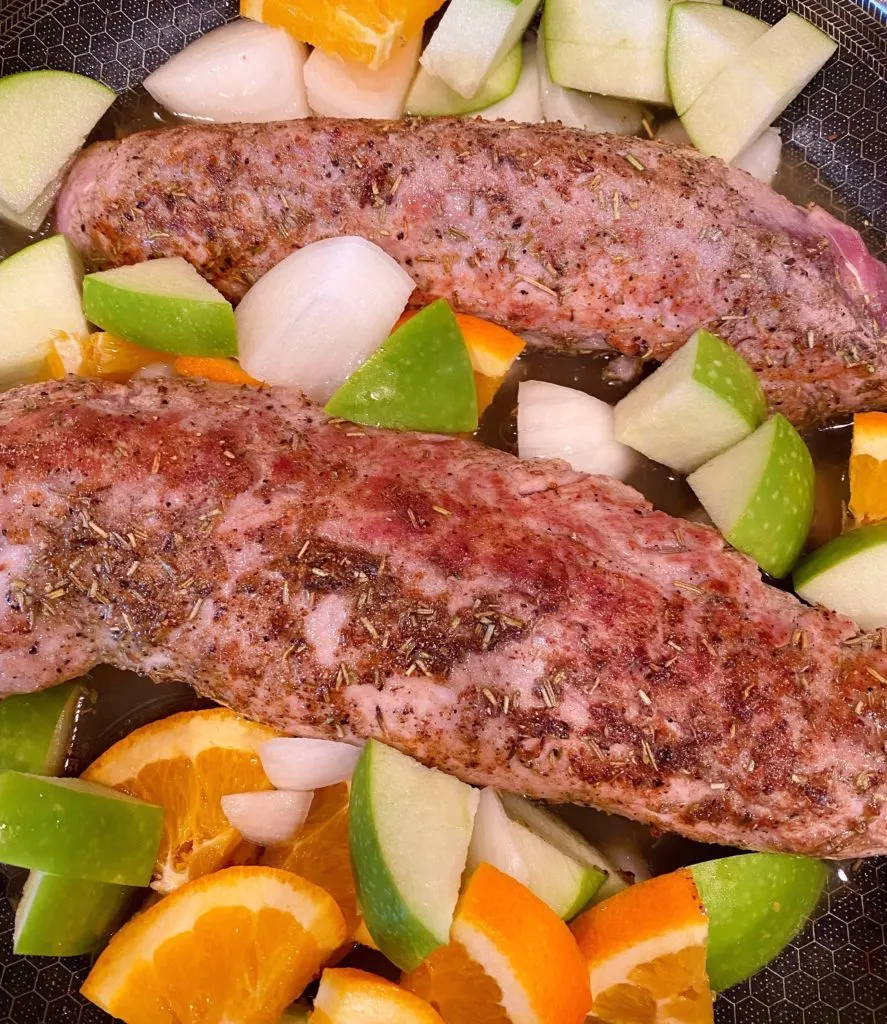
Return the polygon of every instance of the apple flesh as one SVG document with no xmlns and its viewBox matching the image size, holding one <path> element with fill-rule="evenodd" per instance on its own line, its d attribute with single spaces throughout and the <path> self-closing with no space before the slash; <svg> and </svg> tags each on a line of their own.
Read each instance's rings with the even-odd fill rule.
<svg viewBox="0 0 887 1024">
<path fill-rule="evenodd" d="M 21 250 L 0 263 L 0 389 L 38 380 L 45 374 L 45 364 L 54 334 L 60 332 L 83 337 L 89 332 L 81 303 L 82 264 L 74 249 L 62 235 L 56 235 Z"/>
<path fill-rule="evenodd" d="M 787 574 L 797 559 L 812 523 L 814 492 L 814 470 L 809 450 L 793 426 L 778 413 L 750 436 L 704 465 L 687 479 L 712 521 L 731 545 L 750 556 L 770 575 L 781 578 Z"/>
<path fill-rule="evenodd" d="M 450 433 L 469 432 L 477 429 L 477 397 L 471 360 L 456 318 L 445 300 L 439 300 L 426 307 L 396 330 L 361 367 L 357 369 L 330 399 L 325 408 L 330 415 L 361 424 L 395 429 Z"/>
<path fill-rule="evenodd" d="M 828 542 L 799 563 L 793 574 L 794 587 L 799 597 L 812 604 L 820 605 L 849 617 L 863 629 L 869 631 L 887 625 L 887 588 L 883 585 L 887 575 L 887 523 L 877 523 L 856 529 L 841 535 Z"/>
<path fill-rule="evenodd" d="M 478 112 L 477 116 L 482 119 L 494 121 L 501 120 L 523 123 L 540 123 L 543 119 L 540 90 L 540 83 L 537 65 L 536 44 L 527 38 L 522 44 L 523 54 L 523 63 L 520 78 L 514 91 L 506 98 Z"/>
<path fill-rule="evenodd" d="M 57 876 L 33 870 L 27 880 L 16 912 L 13 939 L 13 951 L 16 955 L 64 957 L 86 954 L 99 949 L 122 920 L 137 890 L 131 887 Z"/>
<path fill-rule="evenodd" d="M 690 1 L 672 5 L 669 21 L 667 48 L 667 70 L 669 86 L 675 111 L 680 116 L 685 112 L 720 72 L 753 43 L 768 31 L 769 25 L 733 8 Z"/>
<path fill-rule="evenodd" d="M 37 693 L 8 696 L 0 702 L 0 770 L 8 769 L 48 776 L 58 775 L 62 770 L 69 751 L 78 707 L 86 690 L 80 683 L 68 683 Z"/>
<path fill-rule="evenodd" d="M 484 79 L 472 97 L 466 98 L 452 88 L 444 81 L 421 66 L 409 92 L 406 103 L 406 114 L 418 116 L 458 116 L 474 113 L 501 101 L 513 93 L 521 76 L 523 47 L 518 42 L 508 52 L 501 61 Z"/>
<path fill-rule="evenodd" d="M 669 0 L 588 0 L 546 0 L 542 23 L 548 68 L 552 80 L 559 85 L 581 91 L 663 105 L 670 104 L 665 57 L 670 5 Z"/>
<path fill-rule="evenodd" d="M 52 779 L 14 771 L 2 771 L 0 775 L 0 862 L 62 876 L 130 886 L 144 886 L 150 883 L 159 846 L 163 823 L 162 809 L 104 787 L 77 779 Z"/>
<path fill-rule="evenodd" d="M 521 38 L 539 6 L 540 0 L 451 0 L 420 59 L 422 66 L 468 100 L 479 91 L 484 80 Z"/>
<path fill-rule="evenodd" d="M 799 16 L 791 12 L 744 50 L 717 75 L 683 114 L 681 120 L 694 145 L 702 152 L 731 162 L 765 130 L 799 94 L 836 50 L 837 46 L 829 37 Z"/>
<path fill-rule="evenodd" d="M 238 351 L 234 313 L 231 304 L 186 261 L 180 257 L 168 257 L 87 275 L 83 283 L 83 309 L 88 319 L 107 332 L 142 346 L 179 355 L 202 356 L 236 356 Z"/>
<path fill-rule="evenodd" d="M 466 861 L 479 795 L 473 788 L 433 768 L 427 768 L 411 758 L 372 739 L 364 747 L 353 775 L 349 811 L 349 842 L 359 902 L 368 931 L 384 955 L 402 970 L 413 970 L 437 948 L 447 943 Z"/>
<path fill-rule="evenodd" d="M 828 873 L 824 863 L 813 859 L 779 854 L 751 853 L 709 861 L 690 868 L 709 920 L 707 967 L 710 982 L 715 991 L 723 991 L 756 973 L 777 956 L 797 935 L 811 916 L 822 894 Z"/>
<path fill-rule="evenodd" d="M 0 78 L 0 123 L 4 137 L 0 149 L 0 203 L 17 215 L 22 215 L 42 198 L 45 203 L 47 190 L 53 187 L 52 200 L 61 184 L 60 173 L 83 144 L 87 136 L 117 97 L 107 86 L 80 75 L 56 70 L 38 70 Z"/>
<path fill-rule="evenodd" d="M 688 473 L 750 434 L 766 416 L 766 402 L 759 381 L 751 368 L 731 347 L 708 331 L 699 330 L 672 356 L 615 406 L 614 427 L 616 440 L 681 473 Z"/>
</svg>

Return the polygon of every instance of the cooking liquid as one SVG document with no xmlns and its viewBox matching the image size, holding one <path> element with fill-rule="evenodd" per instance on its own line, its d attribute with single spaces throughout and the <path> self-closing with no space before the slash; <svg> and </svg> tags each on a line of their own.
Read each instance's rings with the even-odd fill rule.
<svg viewBox="0 0 887 1024">
<path fill-rule="evenodd" d="M 91 698 L 82 706 L 67 767 L 69 774 L 78 774 L 102 751 L 135 728 L 178 711 L 210 706 L 183 684 L 157 686 L 130 673 L 102 667 L 88 675 Z M 517 362 L 481 422 L 477 436 L 484 443 L 516 454 L 516 418 L 517 390 L 520 380 L 538 379 L 576 388 L 614 404 L 631 386 L 607 380 L 607 356 L 562 356 L 528 350 Z M 806 435 L 816 466 L 816 513 L 809 546 L 815 547 L 840 532 L 847 491 L 847 467 L 850 439 L 850 423 L 837 423 Z M 686 482 L 662 466 L 641 458 L 629 481 L 658 508 L 672 515 L 708 521 Z M 124 96 L 98 126 L 90 140 L 120 138 L 137 131 L 172 125 L 178 120 L 161 108 L 140 88 Z M 637 825 L 637 843 L 644 849 L 655 870 L 670 870 L 680 864 L 697 862 L 723 853 L 720 847 L 692 843 L 671 835 L 658 839 Z M 812 176 L 784 165 L 775 186 L 796 202 L 815 201 L 827 205 Z M 0 260 L 39 237 L 53 234 L 49 225 L 34 237 L 0 223 Z M 569 815 L 572 824 L 593 836 L 598 824 L 593 812 L 571 807 Z"/>
</svg>

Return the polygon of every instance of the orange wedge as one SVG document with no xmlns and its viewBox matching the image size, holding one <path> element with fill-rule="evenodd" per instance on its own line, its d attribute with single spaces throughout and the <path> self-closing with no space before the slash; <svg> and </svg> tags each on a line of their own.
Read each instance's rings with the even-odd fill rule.
<svg viewBox="0 0 887 1024">
<path fill-rule="evenodd" d="M 609 1024 L 711 1024 L 713 1017 L 713 998 L 706 972 L 708 921 L 690 871 L 683 869 L 628 888 L 583 913 L 570 926 L 587 961 L 592 995 L 592 1020 Z"/>
<path fill-rule="evenodd" d="M 313 1024 L 443 1024 L 439 1015 L 427 1002 L 390 981 L 360 970 L 344 968 L 332 968 L 324 971 L 314 1003 L 314 1010 L 310 1019 Z"/>
<path fill-rule="evenodd" d="M 168 362 L 170 357 L 165 353 L 142 347 L 105 332 L 97 332 L 84 337 L 80 337 L 58 331 L 53 339 L 47 359 L 48 375 L 57 380 L 71 374 L 83 377 L 125 380 L 144 367 L 156 363 Z"/>
<path fill-rule="evenodd" d="M 245 372 L 235 360 L 221 357 L 180 357 L 175 360 L 173 367 L 177 374 L 184 377 L 205 379 L 216 382 L 240 385 L 262 386 L 262 383 Z"/>
<path fill-rule="evenodd" d="M 887 518 L 887 412 L 868 412 L 854 415 L 852 447 L 850 461 L 850 512 L 859 523 L 871 522 Z"/>
<path fill-rule="evenodd" d="M 136 730 L 108 750 L 89 767 L 82 777 L 164 807 L 164 830 L 152 887 L 159 892 L 170 892 L 186 882 L 243 859 L 242 839 L 221 811 L 221 797 L 226 794 L 271 789 L 257 754 L 260 745 L 277 734 L 274 730 L 241 718 L 223 707 L 209 710 L 181 713 Z"/>
<path fill-rule="evenodd" d="M 567 926 L 546 904 L 518 882 L 487 864 L 481 864 L 471 877 L 460 899 L 452 926 L 450 944 L 436 951 L 420 966 L 401 980 L 404 986 L 430 1003 L 449 1024 L 582 1024 L 590 1006 L 588 973 L 585 961 Z"/>
<path fill-rule="evenodd" d="M 290 871 L 315 883 L 331 894 L 338 904 L 346 921 L 349 937 L 355 937 L 361 922 L 358 912 L 355 885 L 351 868 L 348 833 L 349 784 L 344 782 L 316 791 L 306 820 L 294 839 L 289 843 L 267 848 L 262 858 L 263 864 Z"/>
<path fill-rule="evenodd" d="M 298 39 L 342 58 L 357 61 L 376 69 L 389 57 L 397 43 L 418 36 L 425 22 L 442 4 L 443 0 L 331 0 L 241 0 L 240 12 L 243 16 L 285 29 Z"/>
<path fill-rule="evenodd" d="M 81 990 L 85 997 L 126 1024 L 220 1024 L 235 1021 L 239 1024 L 273 1024 L 314 978 L 345 937 L 344 921 L 333 899 L 320 888 L 289 873 L 263 867 L 234 867 L 192 882 L 132 919 L 115 935 L 94 966 Z"/>
</svg>

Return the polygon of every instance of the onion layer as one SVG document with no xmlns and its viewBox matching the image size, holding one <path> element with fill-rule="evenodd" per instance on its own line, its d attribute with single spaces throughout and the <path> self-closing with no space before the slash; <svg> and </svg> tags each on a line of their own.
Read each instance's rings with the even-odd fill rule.
<svg viewBox="0 0 887 1024">
<path fill-rule="evenodd" d="M 309 105 L 314 112 L 322 116 L 351 118 L 397 119 L 403 115 L 407 93 L 418 66 L 421 38 L 417 37 L 401 45 L 379 68 L 372 70 L 362 63 L 341 60 L 316 48 L 305 63 L 304 74 Z"/>
<path fill-rule="evenodd" d="M 292 841 L 306 819 L 313 797 L 313 792 L 294 792 L 279 790 L 230 794 L 221 797 L 221 805 L 229 823 L 248 841 L 264 847 Z"/>
<path fill-rule="evenodd" d="M 468 854 L 467 869 L 472 872 L 480 863 L 488 863 L 525 885 L 529 885 L 529 873 L 514 838 L 513 826 L 495 789 L 488 787 L 481 791 Z"/>
<path fill-rule="evenodd" d="M 350 779 L 361 752 L 361 747 L 339 742 L 306 738 L 278 738 L 267 741 L 258 750 L 265 773 L 274 786 L 281 790 L 304 791 L 314 790 L 339 783 Z"/>
<path fill-rule="evenodd" d="M 253 286 L 236 310 L 240 363 L 250 375 L 269 384 L 296 386 L 316 402 L 326 402 L 348 377 L 373 354 L 389 334 L 406 305 L 415 284 L 406 272 L 378 246 L 358 236 L 341 236 L 317 241 L 288 256 Z"/>
<path fill-rule="evenodd" d="M 155 100 L 179 116 L 209 121 L 256 123 L 302 118 L 309 115 L 303 73 L 307 52 L 305 45 L 294 40 L 286 31 L 248 20 L 228 24 L 206 34 L 177 54 L 144 80 L 145 87 Z"/>
<path fill-rule="evenodd" d="M 636 463 L 636 456 L 632 450 L 614 440 L 613 409 L 608 404 L 580 391 L 541 381 L 525 381 L 519 385 L 518 408 L 518 445 L 520 458 L 562 458 L 578 471 L 625 479 Z"/>
</svg>

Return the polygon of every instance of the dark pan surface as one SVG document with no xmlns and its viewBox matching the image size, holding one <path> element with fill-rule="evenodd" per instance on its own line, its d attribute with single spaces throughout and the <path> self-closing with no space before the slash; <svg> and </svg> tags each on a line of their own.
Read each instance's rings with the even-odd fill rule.
<svg viewBox="0 0 887 1024">
<path fill-rule="evenodd" d="M 779 122 L 787 144 L 777 187 L 799 202 L 816 201 L 860 228 L 874 253 L 887 255 L 887 4 L 877 0 L 792 0 L 791 7 L 828 31 L 842 44 L 839 53 Z M 820 916 L 774 964 L 717 1000 L 717 1024 L 882 1024 L 887 1021 L 887 859 L 840 865 Z M 236 14 L 236 4 L 226 0 L 0 0 L 0 75 L 44 67 L 72 70 L 98 78 L 124 94 L 186 43 Z M 0 899 L 0 1021 L 15 1024 L 99 1024 L 109 1019 L 76 995 L 90 961 L 13 958 L 11 952 L 12 912 L 7 899 Z M 158 691 L 141 682 L 122 689 L 99 676 L 96 688 L 120 695 L 98 713 L 86 714 L 71 767 L 74 771 L 131 727 L 195 703 L 177 687 Z M 787 10 L 778 0 L 743 0 L 735 5 L 772 23 Z M 0 233 L 0 259 L 22 239 Z M 3 882 L 14 893 L 14 879 Z"/>
</svg>

